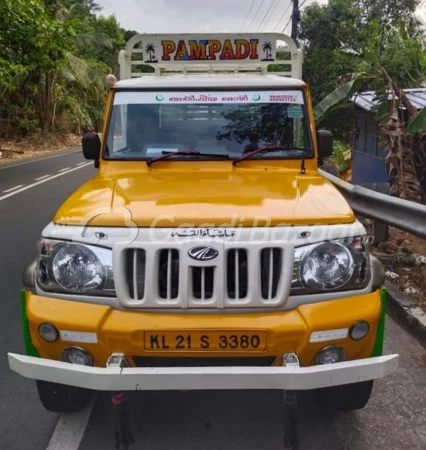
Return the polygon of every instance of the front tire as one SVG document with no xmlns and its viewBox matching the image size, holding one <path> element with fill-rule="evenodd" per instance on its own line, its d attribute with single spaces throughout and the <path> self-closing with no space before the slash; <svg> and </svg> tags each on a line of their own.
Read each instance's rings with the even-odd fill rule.
<svg viewBox="0 0 426 450">
<path fill-rule="evenodd" d="M 77 412 L 84 408 L 89 402 L 92 396 L 92 391 L 86 389 L 54 383 L 37 380 L 37 388 L 39 397 L 41 402 L 46 409 L 51 412 L 57 412 L 61 413 L 68 412 Z"/>
<path fill-rule="evenodd" d="M 329 387 L 331 388 L 318 389 L 317 394 L 320 406 L 333 409 L 349 411 L 362 409 L 366 406 L 371 396 L 373 385 L 373 380 L 356 383 L 346 385 Z"/>
</svg>

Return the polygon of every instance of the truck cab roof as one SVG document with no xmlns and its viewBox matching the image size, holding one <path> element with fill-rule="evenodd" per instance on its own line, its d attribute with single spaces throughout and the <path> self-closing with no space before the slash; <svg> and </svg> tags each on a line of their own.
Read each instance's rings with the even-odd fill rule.
<svg viewBox="0 0 426 450">
<path fill-rule="evenodd" d="M 210 74 L 185 75 L 181 74 L 169 75 L 163 77 L 151 76 L 149 74 L 146 76 L 119 81 L 113 86 L 117 89 L 148 89 L 152 88 L 157 89 L 190 88 L 250 88 L 267 87 L 271 88 L 275 87 L 280 88 L 296 88 L 305 86 L 305 83 L 301 80 L 293 78 L 276 75 L 246 74 Z"/>
</svg>

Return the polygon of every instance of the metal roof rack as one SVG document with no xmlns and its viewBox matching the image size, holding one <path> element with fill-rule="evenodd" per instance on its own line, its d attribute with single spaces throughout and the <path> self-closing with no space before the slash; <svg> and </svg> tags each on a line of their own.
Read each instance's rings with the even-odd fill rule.
<svg viewBox="0 0 426 450">
<path fill-rule="evenodd" d="M 276 33 L 204 34 L 144 34 L 134 35 L 127 43 L 125 49 L 120 51 L 119 56 L 120 76 L 121 80 L 146 76 L 163 76 L 173 74 L 201 74 L 210 73 L 239 74 L 243 73 L 252 74 L 274 74 L 298 79 L 302 79 L 302 73 L 303 53 L 288 35 Z M 289 66 L 291 70 L 283 71 L 268 72 L 268 68 L 271 64 Z M 283 60 L 277 59 L 277 51 L 289 52 L 291 59 Z M 147 65 L 155 68 L 153 73 L 142 72 L 138 67 Z"/>
</svg>

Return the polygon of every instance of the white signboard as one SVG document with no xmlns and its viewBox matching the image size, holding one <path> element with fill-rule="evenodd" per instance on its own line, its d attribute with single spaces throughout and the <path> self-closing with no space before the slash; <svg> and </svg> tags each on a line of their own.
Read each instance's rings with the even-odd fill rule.
<svg viewBox="0 0 426 450">
<path fill-rule="evenodd" d="M 189 92 L 116 92 L 114 99 L 114 105 L 127 104 L 228 104 L 232 103 L 237 104 L 283 103 L 297 105 L 304 105 L 304 99 L 302 91 L 298 90 L 280 90 L 266 91 L 261 90 L 257 91 L 223 91 Z M 296 107 L 293 114 L 300 114 Z"/>
<path fill-rule="evenodd" d="M 211 64 L 214 60 L 216 63 L 273 63 L 276 59 L 276 46 L 277 34 L 255 34 L 231 35 L 233 34 L 208 35 L 149 35 L 142 37 L 143 52 L 144 62 L 152 65 L 159 64 L 163 65 L 181 63 Z"/>
</svg>

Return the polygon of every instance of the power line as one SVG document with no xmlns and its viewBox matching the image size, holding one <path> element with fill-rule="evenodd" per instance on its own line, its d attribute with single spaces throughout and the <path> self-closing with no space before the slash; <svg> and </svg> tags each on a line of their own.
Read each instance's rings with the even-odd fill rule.
<svg viewBox="0 0 426 450">
<path fill-rule="evenodd" d="M 268 16 L 271 11 L 272 7 L 276 0 L 271 0 L 267 9 L 259 26 L 259 29 L 261 29 L 265 22 L 266 17 Z"/>
<path fill-rule="evenodd" d="M 292 2 L 290 2 L 288 6 L 278 21 L 278 24 L 276 28 L 277 32 L 279 29 L 279 25 L 284 19 L 292 4 Z"/>
<path fill-rule="evenodd" d="M 290 15 L 290 17 L 282 31 L 282 33 L 286 33 L 285 32 L 289 24 L 291 23 L 292 19 L 292 15 Z"/>
<path fill-rule="evenodd" d="M 262 0 L 252 20 L 252 21 L 249 26 L 247 30 L 251 27 L 259 12 L 265 1 L 266 0 Z"/>
<path fill-rule="evenodd" d="M 248 18 L 252 10 L 256 0 L 253 0 L 248 12 L 246 16 L 243 24 L 240 30 L 240 33 L 244 27 L 244 25 L 245 25 Z"/>
<path fill-rule="evenodd" d="M 268 16 L 263 26 L 260 31 L 264 30 L 263 29 L 269 21 L 276 9 L 280 1 L 281 0 L 275 0 L 275 2 L 273 6 L 271 1 L 271 8 L 270 8 Z M 265 21 L 266 16 L 266 14 L 264 19 Z"/>
</svg>

